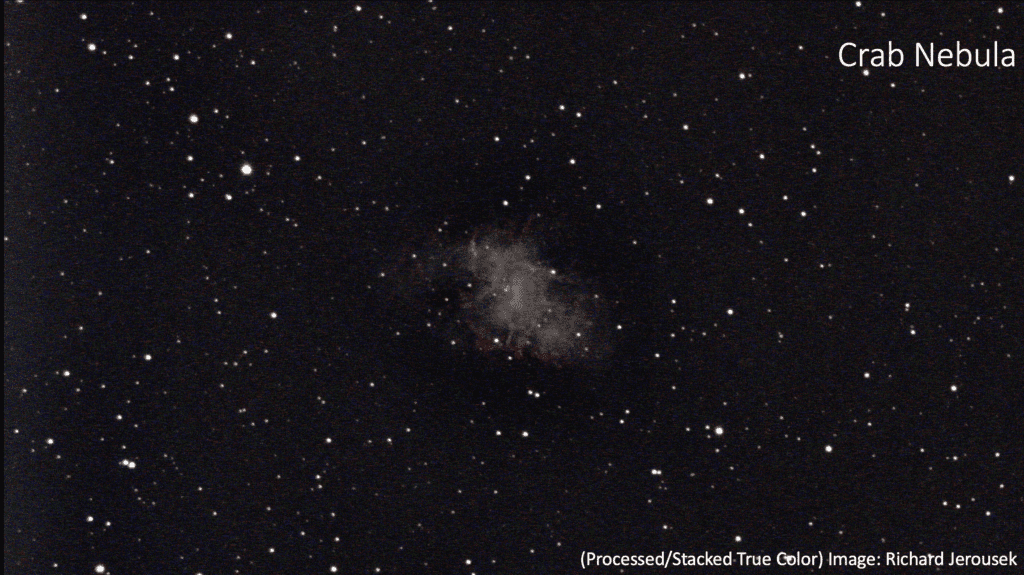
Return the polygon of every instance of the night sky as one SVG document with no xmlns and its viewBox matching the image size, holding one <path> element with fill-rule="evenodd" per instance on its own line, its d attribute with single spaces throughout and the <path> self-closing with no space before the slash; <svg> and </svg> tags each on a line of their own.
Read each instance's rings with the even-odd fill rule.
<svg viewBox="0 0 1024 575">
<path fill-rule="evenodd" d="M 4 573 L 559 573 L 579 571 L 586 551 L 604 555 L 689 554 L 818 554 L 1020 554 L 1024 491 L 1022 340 L 1024 269 L 1024 49 L 1021 4 L 678 4 L 90 4 L 4 3 Z M 822 572 L 895 572 L 896 568 L 827 567 Z M 590 565 L 599 572 L 648 572 L 647 568 Z"/>
</svg>

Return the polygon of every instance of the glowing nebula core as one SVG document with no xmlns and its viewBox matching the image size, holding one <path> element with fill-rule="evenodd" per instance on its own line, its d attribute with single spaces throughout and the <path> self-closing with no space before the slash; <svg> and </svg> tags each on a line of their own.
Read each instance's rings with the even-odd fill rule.
<svg viewBox="0 0 1024 575">
<path fill-rule="evenodd" d="M 508 351 L 520 356 L 528 354 L 543 360 L 562 361 L 596 356 L 599 348 L 593 343 L 594 312 L 598 296 L 581 293 L 574 281 L 540 262 L 534 250 L 524 242 L 516 242 L 495 236 L 478 241 L 471 241 L 465 251 L 465 266 L 475 281 L 468 308 L 471 313 L 468 322 L 478 339 L 478 347 L 491 351 Z"/>
</svg>

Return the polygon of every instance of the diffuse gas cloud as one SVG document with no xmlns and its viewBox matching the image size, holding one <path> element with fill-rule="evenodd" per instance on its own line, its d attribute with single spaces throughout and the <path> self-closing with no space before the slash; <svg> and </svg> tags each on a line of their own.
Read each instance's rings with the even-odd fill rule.
<svg viewBox="0 0 1024 575">
<path fill-rule="evenodd" d="M 464 264 L 474 279 L 475 283 L 469 306 L 469 324 L 479 339 L 478 348 L 512 352 L 517 355 L 528 354 L 543 360 L 561 361 L 581 359 L 598 355 L 603 347 L 594 340 L 595 314 L 601 296 L 582 292 L 577 284 L 565 274 L 540 262 L 529 243 L 494 234 L 479 240 L 472 239 L 464 251 Z"/>
</svg>

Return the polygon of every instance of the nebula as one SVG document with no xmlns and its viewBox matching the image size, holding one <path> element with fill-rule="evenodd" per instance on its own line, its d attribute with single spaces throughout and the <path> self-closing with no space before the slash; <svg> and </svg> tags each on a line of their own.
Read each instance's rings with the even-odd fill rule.
<svg viewBox="0 0 1024 575">
<path fill-rule="evenodd" d="M 610 311 L 594 280 L 587 281 L 571 269 L 571 260 L 565 268 L 553 266 L 541 247 L 546 245 L 566 249 L 571 247 L 561 243 L 544 244 L 544 231 L 514 233 L 503 228 L 486 227 L 469 234 L 469 239 L 452 243 L 449 238 L 433 237 L 426 241 L 407 243 L 379 276 L 386 287 L 380 293 L 385 296 L 381 301 L 390 311 L 402 314 L 407 322 L 423 326 L 443 343 L 445 350 L 501 360 L 537 360 L 544 364 L 560 367 L 567 366 L 600 367 L 611 355 L 611 337 L 606 314 Z M 566 258 L 566 251 L 552 255 Z"/>
<path fill-rule="evenodd" d="M 542 262 L 528 242 L 515 240 L 495 234 L 480 240 L 471 240 L 466 248 L 464 264 L 473 279 L 473 289 L 467 305 L 468 323 L 478 339 L 476 347 L 489 351 L 505 351 L 520 357 L 526 355 L 547 361 L 560 362 L 598 356 L 600 347 L 594 344 L 594 313 L 599 295 L 582 293 L 573 279 Z"/>
</svg>

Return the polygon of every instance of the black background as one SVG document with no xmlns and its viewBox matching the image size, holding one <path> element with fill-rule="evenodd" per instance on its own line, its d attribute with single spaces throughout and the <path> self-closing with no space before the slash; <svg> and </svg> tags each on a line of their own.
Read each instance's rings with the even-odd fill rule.
<svg viewBox="0 0 1024 575">
<path fill-rule="evenodd" d="M 4 3 L 5 573 L 183 573 L 566 572 L 578 568 L 580 553 L 727 552 L 1020 552 L 1022 396 L 1021 392 L 1022 88 L 1019 4 L 439 4 L 84 4 Z M 613 352 L 600 363 L 559 367 L 498 357 L 447 342 L 448 327 L 425 325 L 439 304 L 409 264 L 412 254 L 442 254 L 482 230 L 517 232 L 603 297 Z M 1016 68 L 915 68 L 911 56 L 915 42 L 986 49 L 995 41 L 1016 51 Z M 836 58 L 847 41 L 873 49 L 891 41 L 908 56 L 900 68 L 844 68 Z"/>
</svg>

